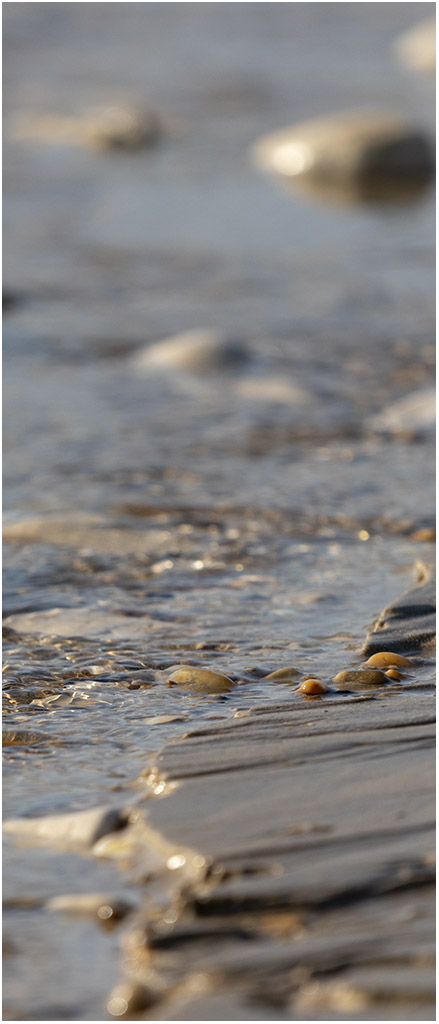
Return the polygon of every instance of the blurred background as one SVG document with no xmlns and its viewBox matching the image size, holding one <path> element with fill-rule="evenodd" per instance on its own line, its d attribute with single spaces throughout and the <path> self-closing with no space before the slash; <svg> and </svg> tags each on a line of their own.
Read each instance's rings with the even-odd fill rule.
<svg viewBox="0 0 439 1024">
<path fill-rule="evenodd" d="M 5 3 L 4 14 L 4 584 L 6 691 L 9 718 L 4 785 L 6 814 L 41 814 L 111 802 L 167 737 L 214 713 L 226 716 L 268 695 L 259 677 L 297 657 L 304 669 L 328 673 L 355 649 L 374 614 L 405 585 L 414 559 L 431 555 L 433 521 L 434 204 L 429 153 L 435 123 L 429 30 L 423 43 L 397 41 L 417 23 L 435 17 L 433 3 L 21 3 Z M 118 961 L 117 943 L 88 923 L 71 926 L 29 904 L 16 914 L 18 895 L 46 897 L 85 885 L 82 864 L 5 850 L 9 958 L 5 987 L 8 1019 L 98 1019 Z M 262 168 L 255 149 L 261 138 L 290 126 L 294 146 L 301 122 L 338 115 L 358 110 L 360 127 L 334 147 L 332 130 L 309 129 L 307 144 L 313 160 L 329 160 L 330 190 L 300 175 L 280 173 L 276 155 Z M 404 186 L 393 176 L 381 196 L 367 194 L 369 141 L 360 114 L 387 115 L 389 136 L 403 117 Z M 162 689 L 157 674 L 168 665 L 197 658 L 246 683 L 220 704 Z M 179 712 L 186 724 L 145 727 L 145 692 L 150 716 Z M 92 864 L 87 885 L 102 888 L 101 865 Z M 275 699 L 291 698 L 291 688 L 280 685 Z"/>
</svg>

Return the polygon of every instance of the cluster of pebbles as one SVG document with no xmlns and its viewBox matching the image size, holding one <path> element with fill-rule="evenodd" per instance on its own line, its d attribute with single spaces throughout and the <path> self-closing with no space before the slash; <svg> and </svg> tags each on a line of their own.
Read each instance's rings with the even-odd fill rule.
<svg viewBox="0 0 439 1024">
<path fill-rule="evenodd" d="M 300 694 L 307 696 L 318 696 L 338 690 L 346 691 L 367 689 L 385 686 L 390 682 L 401 682 L 407 673 L 413 674 L 416 670 L 415 662 L 395 652 L 383 651 L 373 655 L 359 668 L 351 668 L 338 672 L 330 681 L 305 674 L 293 666 L 285 666 L 262 677 L 261 682 L 287 684 L 292 683 Z M 183 664 L 170 667 L 161 674 L 169 687 L 176 686 L 197 694 L 227 693 L 233 688 L 234 682 L 231 677 L 203 668 Z M 304 674 L 305 678 L 297 682 Z"/>
</svg>

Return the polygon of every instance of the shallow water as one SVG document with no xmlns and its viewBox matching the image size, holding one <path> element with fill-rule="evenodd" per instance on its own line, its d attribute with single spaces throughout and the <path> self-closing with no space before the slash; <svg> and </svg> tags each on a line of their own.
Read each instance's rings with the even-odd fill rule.
<svg viewBox="0 0 439 1024">
<path fill-rule="evenodd" d="M 106 5 L 74 5 L 5 5 L 5 287 L 9 300 L 4 323 L 5 639 L 4 815 L 39 815 L 140 798 L 132 784 L 164 741 L 213 716 L 228 717 L 258 702 L 291 698 L 292 685 L 267 685 L 260 677 L 286 664 L 326 677 L 361 660 L 358 651 L 368 626 L 383 606 L 412 582 L 413 561 L 432 558 L 431 545 L 411 539 L 414 530 L 433 524 L 432 432 L 410 440 L 378 436 L 369 419 L 401 396 L 431 386 L 433 371 L 433 197 L 429 190 L 413 205 L 332 208 L 284 189 L 252 168 L 248 147 L 263 133 L 315 114 L 378 104 L 431 126 L 434 118 L 431 83 L 397 65 L 388 49 L 397 33 L 430 12 L 432 4 L 152 4 Z M 121 890 L 130 884 L 111 864 L 14 848 L 5 844 L 5 933 L 11 947 L 5 974 L 5 1019 L 99 1019 L 118 964 L 117 934 L 16 902 L 74 891 Z M 11 138 L 14 118 L 21 113 L 74 112 L 127 93 L 165 112 L 171 127 L 155 149 L 126 157 Z M 140 370 L 137 355 L 152 341 L 199 326 L 221 330 L 241 343 L 240 364 L 200 374 Z M 163 684 L 166 667 L 187 661 L 227 673 L 237 683 L 228 695 L 201 698 Z M 431 684 L 432 668 L 427 660 L 405 684 L 408 698 Z M 161 714 L 182 719 L 157 725 L 146 721 Z M 94 976 L 83 986 L 91 955 Z"/>
</svg>

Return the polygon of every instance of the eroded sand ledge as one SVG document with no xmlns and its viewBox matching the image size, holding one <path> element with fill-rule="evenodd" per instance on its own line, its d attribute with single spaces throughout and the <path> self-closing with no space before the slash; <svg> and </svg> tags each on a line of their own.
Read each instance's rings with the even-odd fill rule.
<svg viewBox="0 0 439 1024">
<path fill-rule="evenodd" d="M 206 866 L 192 879 L 187 870 L 177 871 L 167 913 L 138 918 L 130 945 L 132 980 L 145 984 L 142 1017 L 157 1020 L 434 1019 L 434 712 L 434 697 L 424 689 L 410 695 L 392 688 L 376 697 L 351 695 L 255 708 L 235 720 L 195 731 L 166 746 L 155 760 L 154 779 L 168 785 L 169 796 L 148 803 L 148 822 L 176 851 L 190 848 Z M 412 635 L 427 592 L 424 584 L 396 603 L 401 645 L 408 634 Z M 411 648 L 422 658 L 426 629 Z M 151 968 L 160 985 L 150 989 Z M 141 937 L 137 958 L 132 950 Z"/>
</svg>

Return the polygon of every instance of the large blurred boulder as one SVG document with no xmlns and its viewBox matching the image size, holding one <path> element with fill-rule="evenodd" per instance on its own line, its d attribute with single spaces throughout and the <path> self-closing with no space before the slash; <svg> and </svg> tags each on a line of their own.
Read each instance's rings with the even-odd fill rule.
<svg viewBox="0 0 439 1024">
<path fill-rule="evenodd" d="M 264 137 L 253 146 L 252 155 L 258 166 L 288 180 L 332 198 L 345 194 L 356 199 L 391 199 L 410 194 L 422 187 L 432 178 L 434 167 L 434 152 L 428 137 L 420 130 L 398 116 L 376 112 L 358 112 L 343 113 L 308 121 Z"/>
</svg>

